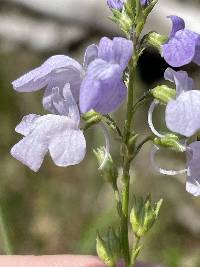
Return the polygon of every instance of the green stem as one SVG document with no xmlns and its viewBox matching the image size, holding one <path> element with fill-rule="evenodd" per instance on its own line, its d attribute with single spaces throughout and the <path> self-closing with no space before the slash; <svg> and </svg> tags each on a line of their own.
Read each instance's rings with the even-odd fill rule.
<svg viewBox="0 0 200 267">
<path fill-rule="evenodd" d="M 135 240 L 135 244 L 132 251 L 131 260 L 131 267 L 135 267 L 138 254 L 139 254 L 140 237 L 136 237 L 138 236 L 134 237 L 136 238 Z"/>
<path fill-rule="evenodd" d="M 6 223 L 4 214 L 1 205 L 0 207 L 0 234 L 3 242 L 4 252 L 8 255 L 12 255 L 13 253 L 13 249 L 12 247 L 10 238 L 8 228 Z"/>
<path fill-rule="evenodd" d="M 150 97 L 151 97 L 151 93 L 152 92 L 148 91 L 144 93 L 136 102 L 133 106 L 133 109 L 132 110 L 134 114 L 140 106 Z"/>
<path fill-rule="evenodd" d="M 130 168 L 130 158 L 127 150 L 127 154 L 126 151 L 123 157 L 123 176 L 122 181 L 123 179 L 122 200 L 122 216 L 123 214 L 121 221 L 121 234 L 122 242 L 123 254 L 125 261 L 126 266 L 128 267 L 130 265 L 130 261 L 129 240 L 128 235 L 129 213 L 129 196 L 130 174 L 129 175 Z M 129 64 L 129 74 L 128 95 L 128 100 L 127 105 L 126 118 L 123 135 L 123 141 L 128 151 L 128 142 L 130 137 L 132 119 L 133 115 L 133 109 L 132 111 L 133 103 L 133 99 L 134 91 L 133 93 L 135 75 L 138 57 L 137 56 L 137 52 L 135 49 L 135 53 Z"/>
<path fill-rule="evenodd" d="M 150 141 L 151 141 L 155 138 L 153 137 L 155 136 L 151 135 L 149 136 L 148 136 L 142 141 L 141 142 L 136 148 L 134 152 L 134 154 L 132 158 L 134 159 L 140 151 L 142 149 L 143 145 Z"/>
<path fill-rule="evenodd" d="M 107 114 L 108 115 L 104 115 L 104 116 L 108 121 L 105 122 L 107 123 L 109 127 L 111 127 L 112 130 L 116 131 L 120 138 L 122 138 L 122 134 L 121 131 L 116 122 L 111 116 Z"/>
</svg>

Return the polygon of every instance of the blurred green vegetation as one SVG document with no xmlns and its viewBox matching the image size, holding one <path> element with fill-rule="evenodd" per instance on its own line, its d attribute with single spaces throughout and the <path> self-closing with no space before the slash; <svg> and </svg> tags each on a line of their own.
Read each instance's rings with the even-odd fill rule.
<svg viewBox="0 0 200 267">
<path fill-rule="evenodd" d="M 19 49 L 13 52 L 0 52 L 0 120 L 1 124 L 0 129 L 0 204 L 5 214 L 13 243 L 15 253 L 22 254 L 90 253 L 95 254 L 95 238 L 97 228 L 102 232 L 111 224 L 118 224 L 112 190 L 101 178 L 97 172 L 97 165 L 92 153 L 92 148 L 102 144 L 103 140 L 101 130 L 96 126 L 86 132 L 87 144 L 87 155 L 84 161 L 78 166 L 67 168 L 60 168 L 55 166 L 49 157 L 46 158 L 39 172 L 34 173 L 10 156 L 9 149 L 22 137 L 13 130 L 24 115 L 31 113 L 44 114 L 41 103 L 42 91 L 28 94 L 14 92 L 12 88 L 11 81 L 25 72 L 42 63 L 49 55 L 40 54 L 24 48 Z M 154 199 L 164 198 L 164 203 L 159 220 L 152 231 L 148 234 L 143 244 L 142 259 L 154 262 L 159 262 L 171 267 L 200 267 L 200 203 L 198 198 L 194 198 L 185 192 L 185 176 L 171 177 L 161 176 L 154 172 L 150 163 L 149 156 L 151 146 L 149 143 L 132 164 L 132 173 L 131 192 L 144 196 L 151 192 Z M 135 126 L 143 137 L 148 133 L 147 120 L 147 113 L 149 102 L 136 115 Z M 170 163 L 166 158 L 161 159 L 161 164 L 178 169 L 185 165 L 183 158 L 169 154 Z M 112 153 L 120 167 L 119 147 L 116 139 L 112 141 Z M 138 78 L 137 90 L 136 94 L 139 95 L 150 87 Z M 79 54 L 87 44 L 83 44 L 76 50 L 66 51 L 67 55 L 72 55 L 81 60 Z M 164 124 L 159 121 L 164 112 L 159 109 L 155 116 L 158 128 L 164 128 Z M 124 112 L 124 106 L 115 116 L 120 124 L 123 119 Z M 0 241 L 0 251 L 4 254 L 2 241 Z"/>
</svg>

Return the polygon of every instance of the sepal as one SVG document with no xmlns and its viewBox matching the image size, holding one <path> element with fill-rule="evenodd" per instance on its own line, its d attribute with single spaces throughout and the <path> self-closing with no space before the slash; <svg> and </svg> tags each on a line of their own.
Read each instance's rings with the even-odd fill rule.
<svg viewBox="0 0 200 267">
<path fill-rule="evenodd" d="M 82 114 L 81 118 L 85 121 L 85 125 L 84 129 L 86 129 L 93 125 L 98 123 L 102 121 L 103 117 L 101 114 L 95 111 L 92 110 L 86 113 Z"/>
<path fill-rule="evenodd" d="M 136 12 L 136 0 L 127 0 L 125 4 L 124 5 L 125 10 L 126 14 L 130 17 L 131 21 L 134 23 Z"/>
<path fill-rule="evenodd" d="M 163 45 L 168 41 L 168 37 L 164 35 L 159 34 L 156 32 L 150 32 L 144 36 L 142 40 L 142 44 L 144 47 L 148 46 L 152 46 L 157 49 L 158 49 L 161 54 L 161 50 L 162 46 Z"/>
<path fill-rule="evenodd" d="M 105 238 L 102 238 L 99 234 L 98 232 L 96 242 L 96 247 L 97 253 L 100 259 L 109 267 L 115 267 L 117 262 L 121 255 L 121 246 L 120 239 L 117 235 L 113 228 L 110 227 Z"/>
<path fill-rule="evenodd" d="M 106 156 L 106 151 L 104 147 L 100 147 L 102 148 L 96 148 L 98 149 L 94 150 L 93 151 L 97 159 L 98 163 L 99 167 L 100 166 L 99 170 L 101 174 L 105 180 L 105 181 L 109 182 L 113 184 L 115 184 L 116 181 L 118 177 L 118 170 L 114 163 L 110 154 L 107 157 Z M 106 158 L 106 162 L 105 160 L 105 156 Z"/>
<path fill-rule="evenodd" d="M 175 99 L 176 95 L 176 93 L 175 89 L 173 89 L 165 85 L 161 85 L 159 86 L 158 86 L 151 90 L 151 93 L 153 97 L 157 100 L 162 103 L 167 104 L 170 100 Z"/>
<path fill-rule="evenodd" d="M 155 6 L 158 2 L 158 0 L 151 0 L 150 3 L 149 3 L 144 11 L 145 16 L 147 17 L 151 12 Z"/>
<path fill-rule="evenodd" d="M 162 205 L 162 199 L 157 202 L 158 203 L 152 204 L 150 195 L 144 200 L 141 198 L 136 198 L 134 195 L 134 201 L 130 216 L 130 220 L 132 227 L 133 232 L 134 232 L 137 237 L 141 237 L 151 229 L 158 217 L 161 205 Z"/>
<path fill-rule="evenodd" d="M 179 152 L 184 152 L 186 151 L 186 147 L 182 144 L 181 145 L 180 140 L 178 136 L 174 134 L 170 133 L 171 134 L 166 134 L 166 135 L 160 138 L 157 137 L 153 140 L 154 144 L 159 145 L 161 147 L 168 148 L 174 151 Z"/>
</svg>

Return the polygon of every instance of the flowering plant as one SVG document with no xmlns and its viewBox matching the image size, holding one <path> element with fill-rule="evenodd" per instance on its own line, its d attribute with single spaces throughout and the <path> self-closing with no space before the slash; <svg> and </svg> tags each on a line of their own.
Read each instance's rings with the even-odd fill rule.
<svg viewBox="0 0 200 267">
<path fill-rule="evenodd" d="M 163 77 L 172 83 L 172 88 L 165 85 L 158 85 L 136 99 L 134 93 L 138 60 L 146 48 L 151 45 L 157 48 L 168 64 L 173 67 L 179 67 L 192 62 L 200 65 L 200 35 L 185 28 L 184 20 L 176 16 L 170 16 L 173 25 L 169 37 L 152 32 L 142 36 L 142 32 L 148 17 L 158 0 L 108 0 L 107 3 L 112 13 L 111 19 L 119 26 L 125 36 L 111 39 L 103 36 L 98 45 L 93 44 L 87 47 L 82 65 L 75 60 L 65 55 L 56 55 L 49 58 L 40 66 L 22 76 L 12 83 L 14 90 L 21 92 L 32 92 L 45 88 L 42 104 L 48 114 L 43 115 L 33 114 L 26 115 L 16 127 L 16 131 L 24 137 L 11 148 L 11 155 L 34 171 L 39 170 L 45 156 L 48 152 L 56 165 L 64 167 L 80 163 L 84 158 L 86 151 L 86 141 L 84 135 L 88 128 L 95 124 L 101 126 L 105 139 L 105 146 L 93 151 L 98 161 L 100 173 L 112 187 L 120 220 L 119 227 L 110 227 L 107 234 L 104 238 L 98 233 L 96 245 L 98 255 L 108 267 L 115 267 L 120 258 L 124 260 L 125 267 L 135 266 L 137 258 L 141 250 L 141 240 L 152 227 L 157 220 L 162 202 L 162 199 L 153 204 L 150 195 L 145 198 L 133 196 L 133 203 L 129 202 L 130 167 L 136 157 L 145 143 L 152 142 L 152 149 L 151 158 L 153 166 L 161 173 L 166 175 L 187 174 L 186 190 L 194 196 L 200 196 L 200 168 L 198 162 L 200 158 L 200 143 L 197 135 L 200 128 L 200 92 L 194 88 L 194 84 L 185 71 L 176 71 L 168 67 Z M 165 170 L 156 164 L 155 155 L 162 149 L 168 149 L 177 152 L 185 153 L 187 159 L 186 163 L 187 167 L 183 170 Z M 145 100 L 152 99 L 147 118 L 152 135 L 146 137 L 141 141 L 140 135 L 134 127 L 132 123 L 138 109 Z M 110 133 L 107 129 L 111 129 L 118 138 L 122 165 L 122 190 L 118 186 L 120 177 L 117 164 L 112 160 L 110 145 Z M 165 105 L 165 119 L 168 130 L 166 133 L 159 133 L 155 128 L 153 122 L 153 112 L 157 105 Z M 123 128 L 118 127 L 118 122 L 111 117 L 110 113 L 115 112 L 125 101 L 126 111 Z M 133 243 L 129 242 L 129 233 L 134 236 Z M 129 231 L 129 224 L 132 228 L 131 233 Z M 191 137 L 197 138 L 191 142 Z"/>
</svg>

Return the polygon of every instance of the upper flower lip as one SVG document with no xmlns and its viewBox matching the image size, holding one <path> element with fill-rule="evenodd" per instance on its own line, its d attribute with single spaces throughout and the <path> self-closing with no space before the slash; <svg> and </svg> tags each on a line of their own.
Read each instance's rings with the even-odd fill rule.
<svg viewBox="0 0 200 267">
<path fill-rule="evenodd" d="M 200 42 L 200 35 L 187 29 L 185 29 L 185 23 L 183 19 L 177 16 L 169 16 L 169 17 L 172 21 L 172 28 L 168 42 L 162 46 L 162 50 L 163 56 L 167 63 L 173 67 L 179 67 L 187 64 L 193 61 L 194 62 L 199 65 L 200 65 L 200 48 L 199 50 Z"/>
<path fill-rule="evenodd" d="M 76 61 L 69 57 L 64 55 L 56 55 L 51 57 L 43 63 L 40 67 L 36 68 L 22 76 L 16 80 L 12 82 L 14 89 L 20 92 L 30 92 L 39 90 L 46 86 L 51 78 L 51 74 L 57 75 L 55 74 L 59 73 L 55 71 L 57 71 L 61 72 L 65 71 L 69 69 L 74 70 L 75 72 L 83 70 L 80 64 Z"/>
<path fill-rule="evenodd" d="M 126 88 L 122 80 L 123 72 L 127 66 L 133 52 L 133 46 L 132 42 L 123 38 L 119 37 L 115 38 L 112 40 L 104 36 L 100 41 L 98 48 L 98 58 L 91 62 L 87 70 L 86 75 L 81 85 L 79 103 L 81 112 L 84 113 L 92 109 L 93 109 L 100 113 L 105 114 L 115 111 L 121 104 L 124 100 L 126 96 Z"/>
</svg>

